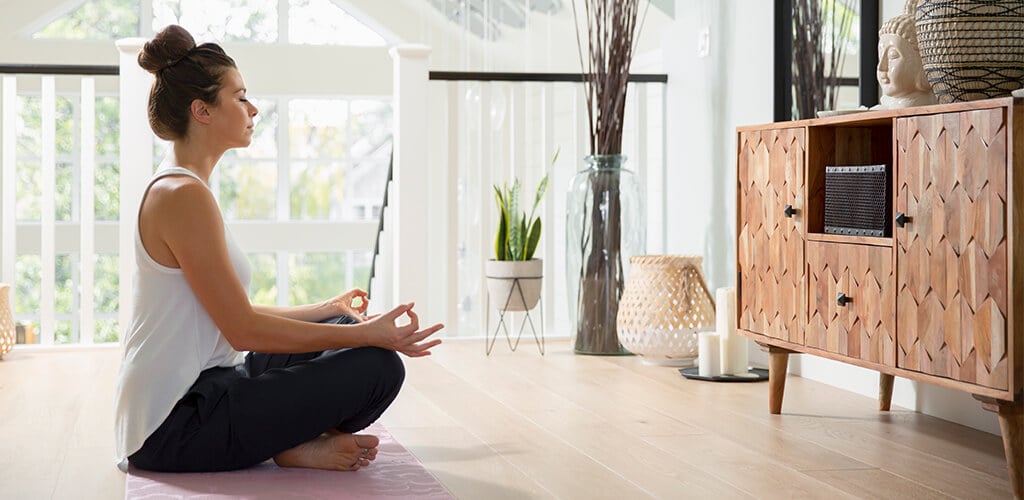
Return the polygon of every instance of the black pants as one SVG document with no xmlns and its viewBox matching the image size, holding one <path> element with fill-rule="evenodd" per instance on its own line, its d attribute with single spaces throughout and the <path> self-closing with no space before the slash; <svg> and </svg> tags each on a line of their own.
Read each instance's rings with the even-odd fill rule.
<svg viewBox="0 0 1024 500">
<path fill-rule="evenodd" d="M 249 467 L 262 462 L 281 452 L 313 439 L 332 428 L 348 433 L 354 433 L 372 424 L 395 399 L 404 380 L 404 367 L 396 352 L 373 347 L 295 354 L 273 354 L 249 353 L 244 364 L 234 367 L 217 367 L 204 370 L 157 430 L 147 438 L 142 448 L 129 457 L 129 462 L 140 469 L 167 472 L 200 472 L 233 470 Z M 343 316 L 324 321 L 334 323 L 353 323 L 351 318 Z"/>
</svg>

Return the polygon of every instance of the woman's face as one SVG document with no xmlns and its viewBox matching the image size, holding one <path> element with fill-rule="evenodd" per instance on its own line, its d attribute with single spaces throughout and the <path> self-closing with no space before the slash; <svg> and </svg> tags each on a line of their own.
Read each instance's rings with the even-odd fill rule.
<svg viewBox="0 0 1024 500">
<path fill-rule="evenodd" d="M 217 105 L 210 107 L 211 116 L 210 131 L 219 137 L 228 148 L 246 147 L 251 143 L 254 124 L 253 119 L 259 111 L 247 98 L 245 85 L 240 74 L 237 69 L 230 68 L 222 76 L 222 86 L 219 92 Z"/>
<path fill-rule="evenodd" d="M 879 36 L 879 62 L 877 68 L 877 77 L 884 95 L 892 97 L 901 97 L 928 90 L 921 88 L 923 68 L 919 53 L 912 48 L 909 43 L 899 36 L 892 34 L 885 34 Z"/>
</svg>

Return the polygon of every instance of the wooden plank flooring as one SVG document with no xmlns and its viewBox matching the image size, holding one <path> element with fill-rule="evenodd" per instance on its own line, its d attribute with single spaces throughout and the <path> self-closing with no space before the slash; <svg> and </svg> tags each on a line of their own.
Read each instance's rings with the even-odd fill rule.
<svg viewBox="0 0 1024 500">
<path fill-rule="evenodd" d="M 525 342 L 517 353 L 497 344 L 490 357 L 484 355 L 483 341 L 448 341 L 429 358 L 406 361 L 407 379 L 401 395 L 381 421 L 458 498 L 829 498 L 1011 498 L 1000 437 L 905 410 L 877 412 L 876 401 L 795 376 L 788 379 L 782 416 L 767 413 L 767 384 L 718 384 L 687 381 L 673 369 L 647 366 L 635 357 L 573 356 L 567 342 L 549 342 L 545 357 Z M 113 465 L 111 414 L 119 354 L 114 348 L 93 348 L 75 351 L 17 351 L 0 360 L 0 499 L 123 499 L 125 478 Z"/>
</svg>

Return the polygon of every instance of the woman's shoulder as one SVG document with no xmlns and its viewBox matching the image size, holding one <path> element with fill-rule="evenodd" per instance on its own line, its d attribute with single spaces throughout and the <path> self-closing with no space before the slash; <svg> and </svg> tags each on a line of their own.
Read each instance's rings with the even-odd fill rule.
<svg viewBox="0 0 1024 500">
<path fill-rule="evenodd" d="M 212 194 L 202 181 L 190 175 L 182 173 L 165 173 L 152 181 L 149 188 L 149 197 L 178 198 L 190 198 L 195 197 L 212 198 Z"/>
<path fill-rule="evenodd" d="M 207 213 L 219 215 L 219 209 L 211 192 L 201 180 L 186 174 L 170 173 L 159 177 L 152 182 L 145 197 L 144 204 L 160 212 L 167 210 L 177 213 Z"/>
</svg>

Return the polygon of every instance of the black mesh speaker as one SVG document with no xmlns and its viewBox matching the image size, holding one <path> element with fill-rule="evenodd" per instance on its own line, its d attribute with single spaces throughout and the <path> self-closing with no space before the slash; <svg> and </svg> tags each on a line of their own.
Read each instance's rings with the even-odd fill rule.
<svg viewBox="0 0 1024 500">
<path fill-rule="evenodd" d="M 825 213 L 825 232 L 831 234 L 886 237 L 892 233 L 888 215 L 890 207 L 890 190 L 886 165 L 871 165 L 869 166 L 826 166 Z"/>
</svg>

